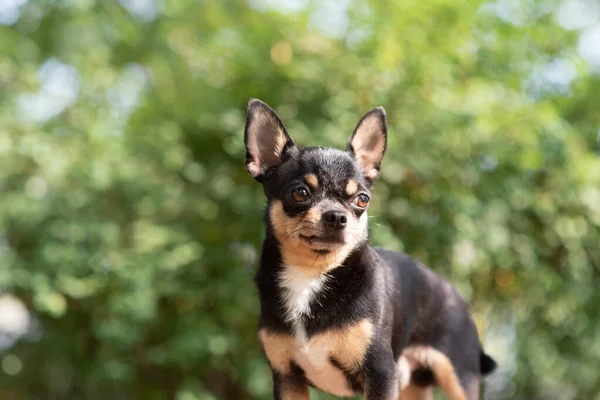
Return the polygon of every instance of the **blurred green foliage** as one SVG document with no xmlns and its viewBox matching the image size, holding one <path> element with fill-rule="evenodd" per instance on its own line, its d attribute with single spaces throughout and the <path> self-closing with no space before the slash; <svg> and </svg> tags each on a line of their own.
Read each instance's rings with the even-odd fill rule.
<svg viewBox="0 0 600 400">
<path fill-rule="evenodd" d="M 373 243 L 410 253 L 453 280 L 472 308 L 486 348 L 502 366 L 487 382 L 487 399 L 600 399 L 600 173 L 599 142 L 600 67 L 589 62 L 591 48 L 580 39 L 598 23 L 598 8 L 585 1 L 534 0 L 393 2 L 338 0 L 327 2 L 252 0 L 196 1 L 188 0 L 9 0 L 0 5 L 0 304 L 0 399 L 271 399 L 271 376 L 256 339 L 257 299 L 252 279 L 263 232 L 261 187 L 245 173 L 242 135 L 247 99 L 258 96 L 276 109 L 299 144 L 343 147 L 360 115 L 377 104 L 387 107 L 390 128 L 389 147 L 370 211 Z M 574 4 L 587 7 L 578 19 L 564 10 Z"/>
</svg>

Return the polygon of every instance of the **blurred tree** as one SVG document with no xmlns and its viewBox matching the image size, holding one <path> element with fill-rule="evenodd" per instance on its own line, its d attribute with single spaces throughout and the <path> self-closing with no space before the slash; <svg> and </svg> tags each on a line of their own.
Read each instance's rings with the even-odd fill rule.
<svg viewBox="0 0 600 400">
<path fill-rule="evenodd" d="M 360 115 L 377 104 L 387 107 L 391 141 L 371 210 L 373 243 L 409 252 L 453 280 L 471 306 L 490 353 L 500 361 L 501 369 L 487 381 L 486 396 L 491 399 L 600 399 L 600 294 L 600 161 L 598 157 L 600 88 L 598 52 L 593 52 L 600 10 L 586 0 L 466 2 L 443 0 L 386 3 L 351 0 L 312 2 L 301 0 L 174 1 L 14 0 L 0 4 L 0 399 L 230 399 L 271 398 L 271 378 L 256 339 L 257 302 L 252 278 L 262 235 L 263 194 L 244 170 L 242 133 L 247 99 L 258 96 L 276 109 L 299 144 L 342 147 Z"/>
</svg>

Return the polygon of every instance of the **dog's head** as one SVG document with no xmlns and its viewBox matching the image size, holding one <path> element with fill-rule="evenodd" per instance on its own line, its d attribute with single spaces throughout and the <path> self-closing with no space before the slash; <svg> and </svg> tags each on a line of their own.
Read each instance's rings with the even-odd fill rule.
<svg viewBox="0 0 600 400">
<path fill-rule="evenodd" d="M 375 108 L 362 117 L 350 138 L 345 151 L 329 148 L 314 147 L 298 149 L 280 119 L 270 107 L 259 100 L 253 99 L 249 103 L 245 130 L 246 166 L 251 175 L 262 183 L 268 200 L 268 224 L 278 242 L 284 263 L 319 271 L 330 269 L 340 265 L 352 251 L 366 244 L 368 233 L 366 212 L 371 195 L 370 190 L 379 173 L 381 163 L 386 147 L 386 116 L 383 107 Z"/>
</svg>

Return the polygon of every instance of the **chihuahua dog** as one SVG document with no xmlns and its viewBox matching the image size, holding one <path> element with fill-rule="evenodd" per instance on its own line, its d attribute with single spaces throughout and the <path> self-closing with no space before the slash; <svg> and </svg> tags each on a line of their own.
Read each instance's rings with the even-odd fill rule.
<svg viewBox="0 0 600 400">
<path fill-rule="evenodd" d="M 309 400 L 309 386 L 340 397 L 364 393 L 367 400 L 431 399 L 433 385 L 438 385 L 450 399 L 478 399 L 481 378 L 496 368 L 496 362 L 484 352 L 466 304 L 450 283 L 407 255 L 392 251 L 369 247 L 367 210 L 373 184 L 378 177 L 387 142 L 387 123 L 384 108 L 375 108 L 362 117 L 350 138 L 345 151 L 322 147 L 297 148 L 276 113 L 260 100 L 250 99 L 245 130 L 246 166 L 250 174 L 262 184 L 268 203 L 265 214 L 266 229 L 259 269 L 255 277 L 260 300 L 259 338 L 273 373 L 274 398 L 280 400 Z"/>
</svg>

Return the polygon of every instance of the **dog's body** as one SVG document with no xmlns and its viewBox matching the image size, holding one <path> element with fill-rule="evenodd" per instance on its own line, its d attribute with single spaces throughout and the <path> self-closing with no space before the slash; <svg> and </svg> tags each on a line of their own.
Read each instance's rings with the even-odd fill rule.
<svg viewBox="0 0 600 400">
<path fill-rule="evenodd" d="M 416 261 L 403 254 L 368 247 L 367 207 L 372 185 L 377 177 L 386 145 L 386 123 L 383 109 L 374 109 L 361 119 L 350 140 L 346 151 L 324 148 L 297 149 L 276 114 L 261 101 L 250 100 L 245 136 L 247 151 L 247 167 L 251 174 L 263 184 L 268 203 L 266 214 L 267 230 L 256 280 L 261 306 L 259 336 L 273 372 L 275 399 L 308 399 L 308 385 L 338 396 L 349 396 L 364 392 L 367 399 L 426 399 L 431 397 L 431 385 L 438 384 L 451 399 L 478 399 L 480 377 L 495 369 L 495 362 L 483 352 L 476 329 L 465 303 L 450 284 Z"/>
</svg>

